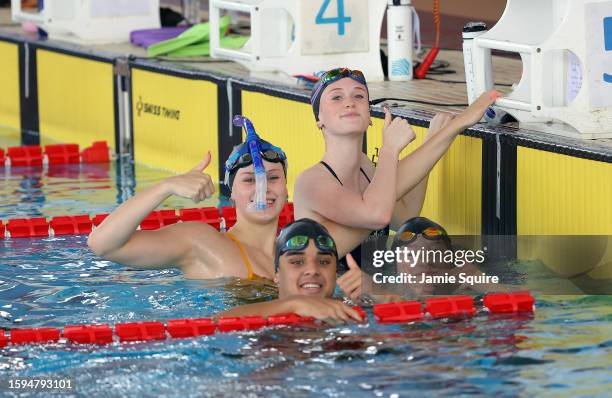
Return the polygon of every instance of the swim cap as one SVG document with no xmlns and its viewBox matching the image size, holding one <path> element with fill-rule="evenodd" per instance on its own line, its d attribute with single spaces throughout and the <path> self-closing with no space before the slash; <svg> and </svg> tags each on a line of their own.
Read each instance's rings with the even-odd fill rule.
<svg viewBox="0 0 612 398">
<path fill-rule="evenodd" d="M 325 88 L 331 84 L 343 78 L 350 78 L 365 86 L 369 98 L 369 92 L 365 77 L 361 71 L 357 70 L 353 70 L 346 68 L 337 68 L 328 71 L 322 75 L 318 82 L 315 85 L 311 94 L 311 102 L 315 118 L 318 121 L 320 101 L 321 96 Z"/>
<path fill-rule="evenodd" d="M 318 250 L 324 253 L 333 254 L 337 261 L 338 257 L 335 242 L 325 227 L 321 224 L 309 218 L 304 218 L 295 221 L 285 226 L 281 231 L 275 241 L 275 270 L 278 271 L 280 256 L 288 252 L 295 252 L 304 251 L 308 246 L 310 239 L 313 239 Z"/>
<path fill-rule="evenodd" d="M 232 152 L 225 163 L 225 177 L 224 182 L 228 187 L 230 191 L 232 190 L 233 182 L 237 172 L 241 168 L 246 167 L 253 164 L 248 144 L 249 143 L 245 142 L 234 147 Z M 262 158 L 267 161 L 275 163 L 281 162 L 282 164 L 285 177 L 287 176 L 287 158 L 284 152 L 281 148 L 277 147 L 262 139 L 259 139 Z"/>
</svg>

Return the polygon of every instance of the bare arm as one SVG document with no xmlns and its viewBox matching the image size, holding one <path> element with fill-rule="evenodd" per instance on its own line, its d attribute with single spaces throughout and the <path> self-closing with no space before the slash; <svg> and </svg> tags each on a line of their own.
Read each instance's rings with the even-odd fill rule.
<svg viewBox="0 0 612 398">
<path fill-rule="evenodd" d="M 411 218 L 419 216 L 423 206 L 426 194 L 429 174 L 429 172 L 418 184 L 405 195 L 398 200 L 393 215 L 391 224 L 393 229 L 397 229 L 406 221 Z M 428 130 L 424 138 L 425 143 L 452 121 L 454 115 L 444 112 L 439 112 L 432 119 Z M 398 190 L 401 183 L 402 174 L 398 175 Z"/>
<path fill-rule="evenodd" d="M 490 91 L 483 94 L 471 105 L 459 115 L 444 126 L 440 131 L 435 134 L 412 153 L 401 160 L 398 169 L 398 174 L 403 177 L 398 179 L 397 192 L 397 199 L 404 197 L 407 193 L 415 187 L 425 178 L 441 157 L 442 157 L 458 134 L 479 121 L 488 107 L 493 104 L 500 94 L 495 91 Z"/>
<path fill-rule="evenodd" d="M 201 173 L 210 162 L 210 153 L 202 162 L 188 173 L 168 178 L 160 183 L 142 191 L 121 205 L 106 218 L 103 223 L 92 232 L 88 239 L 88 244 L 94 253 L 102 257 L 131 266 L 146 268 L 159 267 L 170 264 L 180 264 L 182 259 L 189 254 L 191 245 L 189 230 L 194 227 L 186 224 L 172 225 L 156 231 L 136 231 L 137 227 L 146 216 L 168 197 L 173 194 L 199 201 L 209 197 L 215 190 L 209 175 Z"/>
<path fill-rule="evenodd" d="M 379 156 L 379 162 L 371 182 L 362 194 L 355 192 L 340 185 L 328 176 L 323 179 L 317 175 L 310 174 L 301 176 L 296 183 L 296 196 L 304 199 L 310 209 L 333 222 L 350 227 L 368 229 L 378 229 L 387 225 L 391 219 L 396 200 L 396 186 L 398 166 L 397 159 L 400 151 L 414 139 L 414 133 L 407 122 L 399 117 L 392 120 L 389 110 L 385 109 L 385 122 L 383 142 Z"/>
<path fill-rule="evenodd" d="M 261 316 L 265 318 L 274 314 L 293 313 L 305 317 L 313 317 L 316 319 L 327 321 L 331 320 L 336 321 L 352 321 L 363 322 L 363 320 L 357 311 L 337 300 L 326 298 L 295 295 L 286 298 L 278 299 L 264 303 L 258 303 L 241 306 L 220 313 L 217 317 Z"/>
</svg>

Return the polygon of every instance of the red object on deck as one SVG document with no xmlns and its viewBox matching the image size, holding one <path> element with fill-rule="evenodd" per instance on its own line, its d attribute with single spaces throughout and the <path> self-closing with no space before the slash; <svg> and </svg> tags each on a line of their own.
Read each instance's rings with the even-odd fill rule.
<svg viewBox="0 0 612 398">
<path fill-rule="evenodd" d="M 84 149 L 81 154 L 82 162 L 85 163 L 108 163 L 110 159 L 109 152 L 109 148 L 106 141 L 97 141 L 99 142 L 94 142 L 92 146 Z"/>
<path fill-rule="evenodd" d="M 76 164 L 80 163 L 80 157 L 79 148 L 78 144 L 60 144 L 56 145 L 45 145 L 45 153 L 47 156 L 49 165 L 60 164 Z"/>
<path fill-rule="evenodd" d="M 9 340 L 7 336 L 4 333 L 4 331 L 0 331 L 0 348 L 2 348 L 8 345 Z"/>
<path fill-rule="evenodd" d="M 115 331 L 121 342 L 122 341 L 137 341 L 160 340 L 166 339 L 164 323 L 158 322 L 133 322 L 131 323 L 120 323 L 115 325 Z"/>
<path fill-rule="evenodd" d="M 20 219 L 15 219 L 9 220 L 6 226 L 6 230 L 10 232 L 11 238 L 32 237 L 45 237 L 49 236 L 49 225 L 46 220 L 47 219 L 40 217 L 42 218 Z"/>
<path fill-rule="evenodd" d="M 10 332 L 11 339 L 11 343 L 16 344 L 42 343 L 47 342 L 55 342 L 59 340 L 60 336 L 60 330 L 56 328 L 32 328 L 30 329 L 11 329 Z"/>
<path fill-rule="evenodd" d="M 53 230 L 55 235 L 66 235 L 89 234 L 92 229 L 93 223 L 88 215 L 79 215 L 77 216 L 55 217 L 50 220 L 50 225 Z"/>
<path fill-rule="evenodd" d="M 221 212 L 222 217 L 225 221 L 225 227 L 226 231 L 230 229 L 236 222 L 236 210 L 235 208 L 230 206 L 225 206 L 227 207 L 222 207 Z"/>
<path fill-rule="evenodd" d="M 269 316 L 267 320 L 269 326 L 274 325 L 299 324 L 300 323 L 311 322 L 315 320 L 315 317 L 302 317 L 294 313 L 290 313 L 288 314 L 280 314 Z"/>
<path fill-rule="evenodd" d="M 113 334 L 112 329 L 106 324 L 102 324 L 100 325 L 75 325 L 65 326 L 63 330 L 63 336 L 73 342 L 83 344 L 105 344 L 112 343 L 113 339 Z"/>
<path fill-rule="evenodd" d="M 109 214 L 107 213 L 102 213 L 104 214 L 99 214 L 94 216 L 92 220 L 93 225 L 97 227 L 98 226 L 103 222 L 105 218 L 109 216 Z"/>
<path fill-rule="evenodd" d="M 439 47 L 432 47 L 420 65 L 415 69 L 414 76 L 418 79 L 424 79 L 426 76 L 432 64 L 436 58 L 439 52 Z"/>
<path fill-rule="evenodd" d="M 219 209 L 215 207 L 208 207 L 204 208 L 197 208 L 179 209 L 179 217 L 183 222 L 196 221 L 207 223 L 217 230 L 220 230 L 221 219 L 220 216 Z"/>
<path fill-rule="evenodd" d="M 164 226 L 176 223 L 179 221 L 179 217 L 176 214 L 176 210 L 161 210 L 157 211 L 154 211 L 151 213 L 141 222 L 140 227 L 143 230 L 151 230 L 158 229 Z"/>
<path fill-rule="evenodd" d="M 0 239 L 4 239 L 5 237 L 5 227 L 1 219 L 0 222 Z"/>
<path fill-rule="evenodd" d="M 410 322 L 420 320 L 424 317 L 422 309 L 422 305 L 420 302 L 412 301 L 406 301 L 402 302 L 398 302 L 382 304 L 377 304 L 373 306 L 373 311 L 377 322 L 384 323 L 395 323 Z"/>
<path fill-rule="evenodd" d="M 0 167 L 4 167 L 5 165 L 5 154 L 4 150 L 0 148 Z"/>
<path fill-rule="evenodd" d="M 43 157 L 42 150 L 41 146 L 20 146 L 16 147 L 8 147 L 7 157 L 11 160 L 11 167 L 28 166 L 42 166 Z"/>
<path fill-rule="evenodd" d="M 473 316 L 476 311 L 474 305 L 474 299 L 470 296 L 451 296 L 453 297 L 432 298 L 426 300 L 426 306 L 425 311 L 430 314 L 433 318 L 437 318 L 461 316 Z"/>
<path fill-rule="evenodd" d="M 529 291 L 523 291 L 525 292 L 503 293 L 489 294 L 484 297 L 483 302 L 484 306 L 492 313 L 505 313 L 528 312 L 533 312 L 535 300 L 531 295 Z"/>
<path fill-rule="evenodd" d="M 255 330 L 266 326 L 267 324 L 266 320 L 260 316 L 248 316 L 244 317 L 223 317 L 219 318 L 217 323 L 219 331 L 223 332 L 245 330 Z"/>
<path fill-rule="evenodd" d="M 210 335 L 215 333 L 217 326 L 211 318 L 198 318 L 196 319 L 187 319 L 169 320 L 167 323 L 166 328 L 169 334 L 174 338 L 179 338 L 194 337 L 202 335 Z"/>
</svg>

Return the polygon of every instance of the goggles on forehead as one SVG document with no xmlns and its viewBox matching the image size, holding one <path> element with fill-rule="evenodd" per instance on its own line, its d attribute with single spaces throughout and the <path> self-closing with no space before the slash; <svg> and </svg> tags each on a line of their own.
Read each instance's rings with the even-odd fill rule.
<svg viewBox="0 0 612 398">
<path fill-rule="evenodd" d="M 332 83 L 343 78 L 348 77 L 362 84 L 367 86 L 365 77 L 361 71 L 357 70 L 352 70 L 348 68 L 339 68 L 333 69 L 325 73 L 318 81 L 311 97 L 311 104 L 321 95 L 323 89 Z"/>
<path fill-rule="evenodd" d="M 323 252 L 333 254 L 335 253 L 335 244 L 331 237 L 324 235 L 319 235 L 315 237 L 311 237 L 307 235 L 295 235 L 285 242 L 284 247 L 282 247 L 280 251 L 280 255 L 284 254 L 291 251 L 301 251 L 306 249 L 308 245 L 311 238 L 313 239 L 317 248 L 318 249 Z"/>
</svg>

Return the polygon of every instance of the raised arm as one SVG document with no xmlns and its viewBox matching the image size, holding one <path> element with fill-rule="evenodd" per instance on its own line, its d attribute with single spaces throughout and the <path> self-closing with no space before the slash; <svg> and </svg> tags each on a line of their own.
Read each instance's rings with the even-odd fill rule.
<svg viewBox="0 0 612 398">
<path fill-rule="evenodd" d="M 419 216 L 423 206 L 426 194 L 429 174 L 429 172 L 419 183 L 404 196 L 398 199 L 393 215 L 391 225 L 393 229 L 397 229 L 407 220 L 414 217 Z M 424 138 L 425 143 L 452 121 L 453 115 L 449 113 L 441 112 L 435 115 L 432 119 L 428 130 Z M 398 186 L 400 184 L 401 174 L 398 175 Z"/>
<path fill-rule="evenodd" d="M 438 160 L 442 157 L 458 134 L 479 121 L 488 107 L 493 104 L 500 95 L 498 92 L 493 90 L 482 94 L 476 101 L 460 114 L 452 120 L 438 132 L 413 152 L 400 161 L 398 169 L 399 176 L 397 186 L 397 195 L 396 199 L 400 199 L 421 182 L 428 174 L 435 165 Z"/>
<path fill-rule="evenodd" d="M 169 196 L 174 195 L 189 198 L 197 202 L 201 201 L 211 196 L 214 192 L 214 186 L 210 176 L 203 172 L 210 162 L 211 156 L 209 152 L 202 161 L 188 173 L 171 177 L 159 183 L 140 192 L 113 211 L 91 234 L 88 239 L 88 245 L 95 254 L 110 260 L 134 267 L 151 268 L 166 266 L 170 264 L 179 265 L 182 259 L 190 253 L 191 240 L 184 238 L 189 236 L 189 230 L 194 227 L 184 224 L 178 224 L 166 227 L 156 231 L 136 231 L 138 226 L 144 218 Z"/>
<path fill-rule="evenodd" d="M 397 161 L 400 151 L 413 140 L 415 136 L 407 121 L 400 118 L 392 119 L 390 112 L 385 108 L 385 124 L 383 134 L 383 144 L 379 153 L 379 162 L 371 182 L 362 194 L 355 192 L 340 185 L 330 177 L 322 178 L 318 175 L 306 174 L 299 177 L 296 183 L 296 197 L 302 198 L 309 209 L 336 223 L 351 227 L 367 229 L 378 229 L 388 225 L 391 219 L 396 200 Z"/>
</svg>

